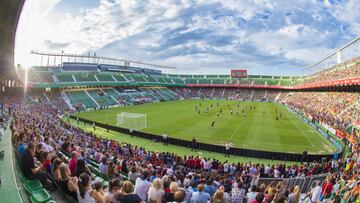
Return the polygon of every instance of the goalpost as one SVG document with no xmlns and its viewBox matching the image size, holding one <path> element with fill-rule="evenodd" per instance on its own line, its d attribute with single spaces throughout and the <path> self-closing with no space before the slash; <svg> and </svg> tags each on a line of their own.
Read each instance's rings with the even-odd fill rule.
<svg viewBox="0 0 360 203">
<path fill-rule="evenodd" d="M 143 129 L 147 127 L 147 119 L 146 114 L 131 113 L 125 112 L 121 112 L 123 113 L 117 114 L 117 124 L 115 125 L 120 126 L 127 127 L 130 129 L 139 130 Z"/>
</svg>

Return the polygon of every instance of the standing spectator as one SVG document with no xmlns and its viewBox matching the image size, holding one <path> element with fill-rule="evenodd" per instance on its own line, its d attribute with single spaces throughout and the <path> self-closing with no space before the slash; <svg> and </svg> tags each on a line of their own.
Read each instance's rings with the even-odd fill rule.
<svg viewBox="0 0 360 203">
<path fill-rule="evenodd" d="M 175 193 L 178 189 L 178 184 L 175 182 L 171 182 L 170 185 L 170 192 L 165 192 L 164 199 L 166 202 L 170 202 L 174 201 L 174 195 Z"/>
<path fill-rule="evenodd" d="M 258 193 L 257 191 L 257 187 L 256 185 L 252 185 L 251 187 L 251 191 L 250 192 L 246 194 L 247 201 L 248 203 L 252 203 L 255 199 L 255 197 L 256 197 Z"/>
<path fill-rule="evenodd" d="M 300 201 L 300 188 L 299 186 L 295 186 L 294 190 L 293 191 L 289 196 L 288 199 L 288 203 L 299 203 Z"/>
<path fill-rule="evenodd" d="M 210 198 L 210 195 L 207 193 L 203 191 L 204 187 L 202 184 L 200 184 L 197 186 L 197 190 L 199 191 L 193 193 L 193 194 L 191 199 L 192 203 L 207 203 Z"/>
<path fill-rule="evenodd" d="M 221 190 L 217 190 L 214 194 L 212 198 L 211 199 L 211 203 L 228 203 L 228 202 L 224 197 L 224 192 Z"/>
<path fill-rule="evenodd" d="M 148 181 L 149 173 L 148 171 L 144 170 L 141 177 L 140 177 L 136 179 L 134 193 L 136 194 L 140 197 L 142 201 L 145 201 L 146 199 L 146 195 L 148 190 L 151 185 L 152 184 Z"/>
<path fill-rule="evenodd" d="M 78 153 L 75 151 L 74 150 L 71 154 L 71 158 L 68 164 L 69 164 L 69 168 L 71 172 L 71 176 L 75 176 L 75 172 L 77 165 L 78 157 Z"/>
<path fill-rule="evenodd" d="M 311 201 L 314 202 L 319 202 L 320 200 L 322 188 L 319 181 L 318 182 L 317 180 L 316 185 L 311 191 Z"/>
<path fill-rule="evenodd" d="M 231 200 L 232 203 L 243 203 L 243 201 L 245 197 L 245 189 L 243 189 L 243 185 L 242 182 L 238 182 L 236 186 L 232 191 Z"/>
<path fill-rule="evenodd" d="M 157 203 L 161 203 L 164 197 L 165 192 L 164 192 L 163 188 L 163 184 L 161 179 L 159 178 L 155 178 L 152 184 L 153 185 L 149 188 L 148 195 L 148 201 L 151 202 Z"/>
<path fill-rule="evenodd" d="M 322 188 L 321 194 L 322 198 L 326 199 L 329 198 L 329 197 L 331 194 L 332 189 L 333 185 L 331 181 L 331 177 L 329 176 L 327 176 L 326 179 L 327 180 L 323 183 Z"/>
</svg>

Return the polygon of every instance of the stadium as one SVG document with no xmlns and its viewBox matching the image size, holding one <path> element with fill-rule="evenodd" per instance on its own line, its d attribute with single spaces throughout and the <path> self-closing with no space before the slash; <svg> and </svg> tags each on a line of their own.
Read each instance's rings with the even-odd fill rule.
<svg viewBox="0 0 360 203">
<path fill-rule="evenodd" d="M 294 3 L 296 8 L 283 9 L 289 4 L 269 1 L 143 1 L 91 0 L 87 1 L 49 0 L 2 0 L 0 4 L 0 151 L 0 202 L 30 202 L 35 203 L 68 202 L 91 203 L 95 202 L 148 203 L 176 202 L 205 203 L 209 202 L 234 203 L 360 202 L 360 53 L 359 20 L 345 10 L 356 6 L 356 1 L 314 1 Z"/>
</svg>

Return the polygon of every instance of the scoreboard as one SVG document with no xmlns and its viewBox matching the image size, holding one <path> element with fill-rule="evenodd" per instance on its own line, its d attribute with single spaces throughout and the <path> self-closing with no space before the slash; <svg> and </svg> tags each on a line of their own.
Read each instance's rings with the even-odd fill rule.
<svg viewBox="0 0 360 203">
<path fill-rule="evenodd" d="M 247 78 L 247 70 L 245 69 L 239 69 L 235 70 L 231 70 L 231 78 Z"/>
</svg>

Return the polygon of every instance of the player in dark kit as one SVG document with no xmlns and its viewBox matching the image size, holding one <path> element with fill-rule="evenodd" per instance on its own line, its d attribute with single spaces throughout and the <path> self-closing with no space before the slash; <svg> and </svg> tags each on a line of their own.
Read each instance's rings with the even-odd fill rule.
<svg viewBox="0 0 360 203">
<path fill-rule="evenodd" d="M 211 124 L 211 127 L 214 127 L 215 126 L 215 122 L 214 120 Z"/>
</svg>

